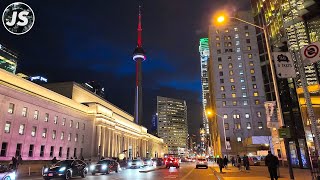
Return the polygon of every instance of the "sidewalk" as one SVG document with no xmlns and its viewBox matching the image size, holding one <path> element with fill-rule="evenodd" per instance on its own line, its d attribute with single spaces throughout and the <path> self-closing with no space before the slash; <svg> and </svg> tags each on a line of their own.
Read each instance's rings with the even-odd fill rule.
<svg viewBox="0 0 320 180">
<path fill-rule="evenodd" d="M 215 164 L 214 164 L 213 168 L 216 172 L 216 175 L 222 177 L 219 179 L 224 180 L 238 180 L 242 179 L 249 180 L 270 180 L 269 174 L 268 170 L 266 166 L 250 166 L 250 170 L 248 171 L 242 171 L 240 172 L 237 167 L 231 167 L 231 165 L 228 165 L 228 169 L 223 169 L 223 173 L 220 173 L 219 167 Z M 296 180 L 312 180 L 311 174 L 309 169 L 302 169 L 294 168 L 293 171 L 295 179 Z M 280 176 L 279 180 L 290 180 L 290 178 L 288 168 L 284 167 L 280 167 Z"/>
</svg>

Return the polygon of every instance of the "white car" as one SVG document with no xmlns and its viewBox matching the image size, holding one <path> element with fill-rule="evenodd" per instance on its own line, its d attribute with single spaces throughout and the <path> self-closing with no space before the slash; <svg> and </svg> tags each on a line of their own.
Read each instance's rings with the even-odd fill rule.
<svg viewBox="0 0 320 180">
<path fill-rule="evenodd" d="M 196 164 L 196 168 L 203 167 L 205 167 L 207 170 L 208 166 L 208 163 L 206 159 L 204 158 L 199 159 L 201 158 L 197 159 Z"/>
<path fill-rule="evenodd" d="M 3 165 L 0 164 L 0 179 L 3 180 L 15 180 L 16 178 L 16 174 L 14 170 L 8 168 L 7 166 Z"/>
</svg>

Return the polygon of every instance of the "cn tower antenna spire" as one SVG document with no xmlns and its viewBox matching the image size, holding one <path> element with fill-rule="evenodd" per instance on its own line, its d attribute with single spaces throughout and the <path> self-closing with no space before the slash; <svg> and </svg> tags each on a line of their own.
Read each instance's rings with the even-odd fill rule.
<svg viewBox="0 0 320 180">
<path fill-rule="evenodd" d="M 138 26 L 137 30 L 138 36 L 137 43 L 137 47 L 142 47 L 142 27 L 141 20 L 142 16 L 141 11 L 141 5 L 139 5 L 139 9 L 138 22 Z"/>
</svg>

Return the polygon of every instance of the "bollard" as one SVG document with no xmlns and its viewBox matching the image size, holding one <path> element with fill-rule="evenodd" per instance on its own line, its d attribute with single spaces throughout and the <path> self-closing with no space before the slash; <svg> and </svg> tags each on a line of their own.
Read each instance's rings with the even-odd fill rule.
<svg viewBox="0 0 320 180">
<path fill-rule="evenodd" d="M 29 165 L 29 170 L 28 173 L 30 177 L 31 175 L 31 167 Z"/>
</svg>

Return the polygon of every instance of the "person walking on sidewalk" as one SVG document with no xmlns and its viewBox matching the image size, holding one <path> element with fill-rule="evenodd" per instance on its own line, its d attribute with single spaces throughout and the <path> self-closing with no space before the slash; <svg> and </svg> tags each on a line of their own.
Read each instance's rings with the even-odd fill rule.
<svg viewBox="0 0 320 180">
<path fill-rule="evenodd" d="M 268 170 L 270 175 L 270 179 L 273 180 L 278 180 L 277 172 L 277 168 L 279 164 L 279 162 L 278 158 L 271 153 L 271 151 L 268 151 L 268 155 L 266 156 L 265 161 L 266 166 L 268 166 Z"/>
<path fill-rule="evenodd" d="M 222 169 L 224 166 L 224 160 L 221 158 L 219 158 L 217 159 L 220 171 L 220 173 L 224 173 L 222 171 Z"/>
<path fill-rule="evenodd" d="M 231 159 L 232 166 L 236 166 L 235 163 L 235 158 L 233 156 Z"/>
<path fill-rule="evenodd" d="M 243 163 L 245 170 L 249 170 L 249 159 L 247 155 L 245 154 L 244 153 L 243 159 Z"/>
<path fill-rule="evenodd" d="M 241 170 L 241 158 L 238 154 L 237 156 L 236 161 L 236 165 L 238 168 L 240 172 Z"/>
<path fill-rule="evenodd" d="M 225 156 L 223 160 L 224 164 L 224 168 L 228 169 L 227 168 L 228 162 L 228 158 Z"/>
</svg>

